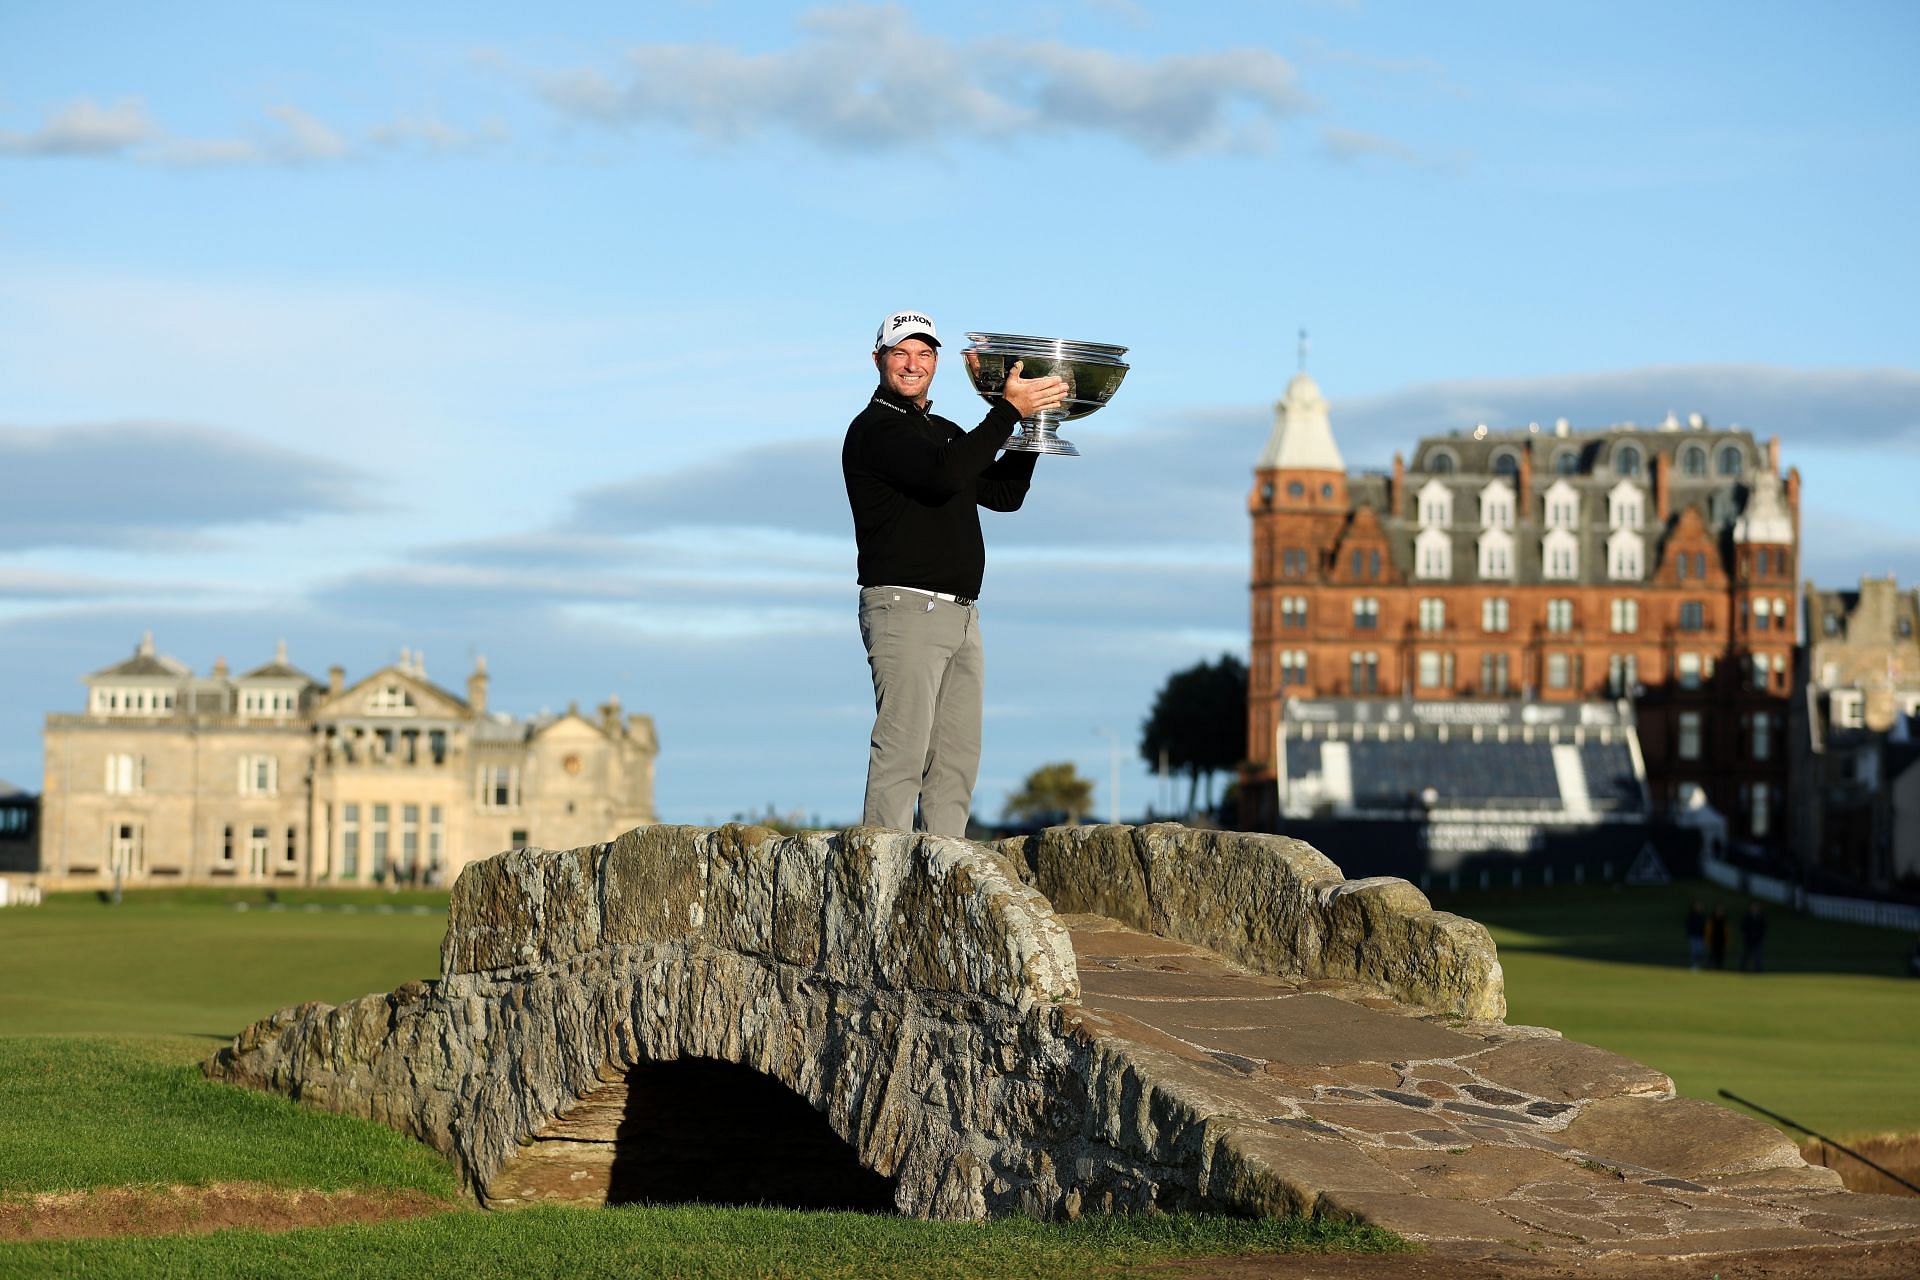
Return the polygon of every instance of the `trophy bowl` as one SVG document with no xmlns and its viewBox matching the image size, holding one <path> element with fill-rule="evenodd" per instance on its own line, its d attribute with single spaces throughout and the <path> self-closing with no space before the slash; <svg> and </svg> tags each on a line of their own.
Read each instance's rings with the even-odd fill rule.
<svg viewBox="0 0 1920 1280">
<path fill-rule="evenodd" d="M 1090 415 L 1106 405 L 1121 383 L 1129 367 L 1121 358 L 1128 348 L 1108 344 L 986 332 L 968 332 L 971 344 L 963 353 L 973 387 L 989 402 L 1002 398 L 1007 375 L 1015 363 L 1022 363 L 1022 378 L 1060 376 L 1067 384 L 1066 398 L 1061 407 L 1022 420 L 1021 429 L 1005 446 L 1011 451 L 1078 457 L 1079 449 L 1058 435 L 1059 424 Z"/>
</svg>

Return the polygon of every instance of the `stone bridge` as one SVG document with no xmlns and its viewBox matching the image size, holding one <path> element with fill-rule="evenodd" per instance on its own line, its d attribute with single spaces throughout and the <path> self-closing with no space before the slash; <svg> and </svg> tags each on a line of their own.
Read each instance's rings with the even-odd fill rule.
<svg viewBox="0 0 1920 1280">
<path fill-rule="evenodd" d="M 1664 1254 L 1920 1238 L 1920 1201 L 1849 1194 L 1770 1126 L 1675 1094 L 1665 1075 L 1544 1029 L 1508 1026 L 1498 956 L 1482 926 L 1436 910 L 1404 880 L 1346 880 L 1329 860 L 1298 840 L 1162 826 L 1064 828 L 994 846 L 870 829 L 787 838 L 759 827 L 645 827 L 609 844 L 567 851 L 515 850 L 467 867 L 454 887 L 439 979 L 334 1006 L 301 1004 L 254 1024 L 206 1063 L 207 1074 L 391 1125 L 444 1151 L 481 1204 L 706 1199 L 885 1209 L 944 1219 L 1148 1210 L 1339 1214 L 1376 1222 L 1415 1239 Z"/>
</svg>

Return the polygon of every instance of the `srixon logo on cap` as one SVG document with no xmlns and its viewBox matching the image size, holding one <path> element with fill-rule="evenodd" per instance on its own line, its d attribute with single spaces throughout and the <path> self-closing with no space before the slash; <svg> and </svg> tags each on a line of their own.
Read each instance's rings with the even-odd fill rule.
<svg viewBox="0 0 1920 1280">
<path fill-rule="evenodd" d="M 909 323 L 914 323 L 931 326 L 932 322 L 925 317 L 917 314 L 896 314 L 892 319 L 891 324 L 896 327 Z"/>
</svg>

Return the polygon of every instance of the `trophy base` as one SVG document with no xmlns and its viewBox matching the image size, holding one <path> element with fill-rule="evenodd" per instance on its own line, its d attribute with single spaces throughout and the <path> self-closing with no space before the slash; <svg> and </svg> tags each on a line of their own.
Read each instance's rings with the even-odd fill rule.
<svg viewBox="0 0 1920 1280">
<path fill-rule="evenodd" d="M 1021 430 L 1010 438 L 1004 447 L 1008 451 L 1060 456 L 1080 456 L 1080 451 L 1070 442 L 1058 436 L 1054 430 L 1023 420 Z"/>
</svg>

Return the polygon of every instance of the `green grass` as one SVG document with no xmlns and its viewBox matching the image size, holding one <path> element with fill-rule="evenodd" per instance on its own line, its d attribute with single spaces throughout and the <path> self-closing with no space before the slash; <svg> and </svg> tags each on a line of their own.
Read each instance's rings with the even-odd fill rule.
<svg viewBox="0 0 1920 1280">
<path fill-rule="evenodd" d="M 1689 971 L 1682 922 L 1690 900 L 1725 906 L 1736 922 L 1747 900 L 1707 885 L 1685 884 L 1655 888 L 1594 887 L 1435 895 L 1435 905 L 1486 923 L 1498 944 L 1507 984 L 1510 1022 L 1548 1026 L 1671 1074 L 1681 1094 L 1718 1101 L 1717 1090 L 1726 1089 L 1839 1139 L 1884 1132 L 1920 1132 L 1920 983 L 1901 976 L 1911 939 L 1899 932 L 1820 921 L 1768 906 L 1767 972 Z M 1733 929 L 1727 963 L 1738 965 L 1739 933 Z"/>
<path fill-rule="evenodd" d="M 368 892 L 282 894 L 282 910 L 267 909 L 258 892 L 192 889 L 130 892 L 114 907 L 89 894 L 52 894 L 41 907 L 0 909 L 0 1034 L 127 1034 L 201 1037 L 211 1046 L 282 1006 L 312 999 L 334 1003 L 438 973 L 438 949 L 446 918 L 446 896 Z M 326 904 L 306 911 L 306 901 Z"/>
<path fill-rule="evenodd" d="M 447 1198 L 458 1194 L 451 1169 L 437 1152 L 386 1128 L 301 1106 L 283 1097 L 207 1081 L 192 1064 L 208 1047 L 192 1040 L 143 1041 L 4 1036 L 0 1045 L 0 1196 L 104 1186 L 202 1184 L 225 1180 L 333 1190 L 358 1187 L 411 1188 Z"/>
<path fill-rule="evenodd" d="M 1246 1220 L 1187 1217 L 1086 1218 L 1066 1225 L 1014 1220 L 977 1224 L 932 1223 L 874 1216 L 697 1207 L 596 1210 L 534 1209 L 499 1214 L 457 1213 L 373 1226 L 312 1229 L 273 1235 L 238 1231 L 207 1236 L 0 1246 L 0 1273 L 12 1276 L 183 1277 L 242 1275 L 251 1277 L 404 1276 L 411 1280 L 469 1280 L 476 1275 L 547 1280 L 554 1276 L 794 1277 L 1012 1277 L 1052 1280 L 1065 1276 L 1138 1274 L 1137 1267 L 1175 1257 L 1310 1251 L 1389 1252 L 1405 1248 L 1395 1238 L 1373 1229 L 1287 1219 Z"/>
</svg>

